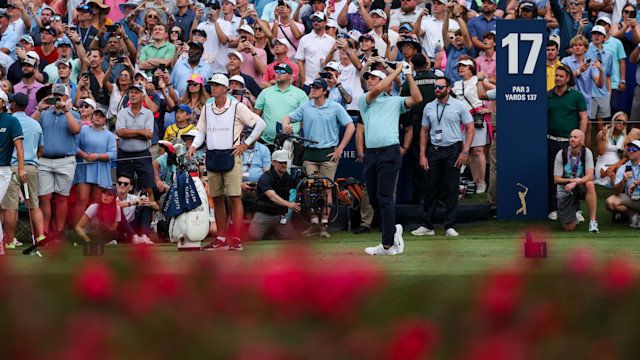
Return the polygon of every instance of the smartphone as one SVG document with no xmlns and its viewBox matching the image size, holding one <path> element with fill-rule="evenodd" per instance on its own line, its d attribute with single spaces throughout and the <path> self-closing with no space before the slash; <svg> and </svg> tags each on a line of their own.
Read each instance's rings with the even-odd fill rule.
<svg viewBox="0 0 640 360">
<path fill-rule="evenodd" d="M 86 71 L 82 73 L 81 76 L 82 78 L 86 77 L 89 78 L 90 72 L 88 71 Z"/>
<path fill-rule="evenodd" d="M 108 32 L 112 33 L 116 31 L 118 27 L 117 25 L 105 25 L 106 28 Z"/>
<path fill-rule="evenodd" d="M 77 26 L 73 25 L 71 25 L 70 27 L 69 25 L 69 30 L 72 31 L 76 31 L 77 33 Z"/>
<path fill-rule="evenodd" d="M 247 41 L 247 36 L 245 35 L 241 35 L 243 36 L 240 36 L 241 41 Z"/>
<path fill-rule="evenodd" d="M 46 100 L 46 104 L 50 105 L 54 105 L 58 104 L 60 99 L 57 97 L 51 97 Z"/>
<path fill-rule="evenodd" d="M 152 83 L 155 89 L 157 90 L 159 87 L 159 80 L 160 80 L 159 76 L 155 76 L 155 74 L 152 78 Z"/>
<path fill-rule="evenodd" d="M 428 9 L 430 16 L 432 13 L 432 4 L 430 3 L 425 3 L 425 8 Z"/>
<path fill-rule="evenodd" d="M 588 13 L 585 11 L 583 11 L 582 14 L 582 19 L 588 19 Z"/>
<path fill-rule="evenodd" d="M 284 1 L 282 0 L 278 0 L 278 6 L 284 6 Z"/>
<path fill-rule="evenodd" d="M 591 61 L 591 59 L 586 59 L 585 61 L 586 63 L 590 63 Z"/>
<path fill-rule="evenodd" d="M 331 7 L 335 7 L 335 2 L 334 0 L 330 0 L 329 3 L 329 5 L 327 6 Z"/>
<path fill-rule="evenodd" d="M 386 34 L 387 34 L 389 29 L 389 25 L 388 24 L 384 24 L 386 25 L 383 25 L 383 33 Z"/>
<path fill-rule="evenodd" d="M 254 4 L 250 3 L 247 5 L 247 9 L 250 10 L 254 10 L 255 8 L 254 9 Z"/>
<path fill-rule="evenodd" d="M 633 12 L 629 13 L 629 18 L 631 19 L 635 19 L 637 15 L 636 11 L 631 11 Z"/>
<path fill-rule="evenodd" d="M 245 90 L 243 89 L 233 89 L 232 91 L 232 95 L 243 95 L 245 94 Z"/>
<path fill-rule="evenodd" d="M 166 69 L 166 65 L 164 64 L 160 64 L 158 67 L 158 69 L 162 70 L 164 72 Z"/>
<path fill-rule="evenodd" d="M 142 197 L 147 197 L 147 193 L 145 191 L 141 191 L 139 196 Z"/>
<path fill-rule="evenodd" d="M 630 165 L 627 165 L 625 169 L 625 172 L 629 172 L 633 170 L 632 169 Z"/>
<path fill-rule="evenodd" d="M 372 56 L 375 57 L 379 56 L 378 50 L 374 48 L 372 51 Z"/>
<path fill-rule="evenodd" d="M 145 7 L 146 9 L 157 8 L 157 6 L 156 2 L 153 1 L 149 1 L 145 3 Z"/>
<path fill-rule="evenodd" d="M 257 182 L 249 182 L 248 185 L 252 187 L 256 187 L 257 186 Z"/>
<path fill-rule="evenodd" d="M 22 44 L 23 43 L 19 42 L 16 44 L 16 48 L 22 48 Z"/>
<path fill-rule="evenodd" d="M 124 63 L 125 59 L 124 57 L 118 57 L 116 61 L 116 63 Z"/>
<path fill-rule="evenodd" d="M 320 72 L 319 74 L 321 78 L 330 79 L 332 75 L 327 72 Z"/>
</svg>

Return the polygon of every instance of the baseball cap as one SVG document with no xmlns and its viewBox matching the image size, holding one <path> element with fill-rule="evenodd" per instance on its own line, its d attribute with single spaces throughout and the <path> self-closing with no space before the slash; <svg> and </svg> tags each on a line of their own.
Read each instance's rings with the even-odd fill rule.
<svg viewBox="0 0 640 360">
<path fill-rule="evenodd" d="M 597 23 L 601 21 L 606 23 L 608 23 L 606 24 L 611 25 L 611 20 L 607 17 L 599 17 L 595 22 L 595 24 L 599 24 Z"/>
<path fill-rule="evenodd" d="M 406 24 L 402 24 L 399 28 L 400 29 L 406 29 L 410 31 L 413 31 L 413 27 L 408 23 L 404 23 Z"/>
<path fill-rule="evenodd" d="M 289 152 L 285 150 L 277 150 L 272 153 L 272 161 L 280 162 L 281 163 L 288 162 L 289 158 Z"/>
<path fill-rule="evenodd" d="M 65 45 L 72 46 L 71 42 L 66 38 L 65 39 L 64 37 L 58 40 L 57 41 L 57 46 Z"/>
<path fill-rule="evenodd" d="M 323 78 L 316 78 L 311 85 L 312 86 L 318 87 L 323 89 L 324 90 L 328 89 L 327 88 L 327 83 L 325 79 Z"/>
<path fill-rule="evenodd" d="M 636 140 L 632 141 L 628 143 L 627 142 L 627 146 L 633 145 L 637 147 L 638 148 L 640 148 L 640 140 Z"/>
<path fill-rule="evenodd" d="M 143 89 L 142 85 L 135 85 L 133 84 L 129 86 L 128 90 L 135 89 L 143 93 L 144 93 L 144 87 Z"/>
<path fill-rule="evenodd" d="M 94 114 L 99 113 L 103 115 L 105 117 L 107 117 L 107 112 L 104 108 L 98 107 L 98 108 L 94 110 Z"/>
<path fill-rule="evenodd" d="M 236 0 L 222 0 L 222 2 L 226 2 L 225 1 L 230 3 L 234 5 L 236 5 Z"/>
<path fill-rule="evenodd" d="M 554 41 L 559 47 L 560 45 L 560 39 L 559 35 L 555 34 L 549 36 L 549 41 Z"/>
<path fill-rule="evenodd" d="M 36 66 L 36 59 L 30 58 L 31 57 L 27 57 L 23 60 L 22 60 L 21 64 L 25 65 Z"/>
<path fill-rule="evenodd" d="M 327 21 L 326 27 L 338 28 L 338 24 L 336 20 L 329 18 Z"/>
<path fill-rule="evenodd" d="M 375 76 L 380 78 L 381 80 L 386 78 L 387 75 L 383 72 L 379 70 L 375 70 L 371 71 L 366 71 L 363 75 L 363 77 L 366 81 L 369 77 L 370 76 Z"/>
<path fill-rule="evenodd" d="M 325 14 L 322 12 L 321 12 L 317 11 L 319 12 L 314 12 L 310 17 L 310 19 L 317 18 L 324 20 L 326 20 Z"/>
<path fill-rule="evenodd" d="M 50 26 L 48 26 L 40 28 L 40 33 L 47 32 L 51 34 L 53 36 L 57 36 L 57 33 L 55 29 Z"/>
<path fill-rule="evenodd" d="M 32 45 L 34 45 L 34 41 L 32 37 L 29 35 L 25 35 L 21 37 L 20 37 L 18 42 L 23 40 L 26 41 Z"/>
<path fill-rule="evenodd" d="M 369 14 L 370 16 L 374 14 L 375 14 L 385 19 L 387 19 L 387 16 L 385 12 L 381 9 L 375 9 L 369 12 Z"/>
<path fill-rule="evenodd" d="M 369 33 L 365 34 L 364 34 L 359 37 L 359 41 L 362 42 L 364 40 L 375 41 L 371 34 L 367 34 Z"/>
<path fill-rule="evenodd" d="M 396 46 L 401 49 L 404 45 L 408 44 L 413 46 L 413 47 L 419 51 L 423 50 L 422 49 L 421 45 L 414 39 L 410 37 L 408 38 L 407 38 L 402 41 L 397 42 L 397 44 Z"/>
<path fill-rule="evenodd" d="M 435 0 L 438 1 L 443 4 L 447 5 L 448 1 L 449 0 Z"/>
<path fill-rule="evenodd" d="M 194 29 L 193 31 L 192 29 L 192 34 L 196 34 L 197 33 L 206 38 L 207 37 L 207 33 L 203 30 L 201 29 Z"/>
<path fill-rule="evenodd" d="M 189 105 L 185 104 L 180 104 L 174 108 L 174 111 L 179 109 L 180 110 L 187 112 L 190 116 L 192 112 L 192 111 L 191 107 Z"/>
<path fill-rule="evenodd" d="M 204 50 L 204 47 L 202 43 L 197 41 L 192 41 L 187 44 L 191 47 L 197 47 L 201 49 L 202 50 Z"/>
<path fill-rule="evenodd" d="M 4 17 L 9 18 L 11 17 L 7 14 L 6 9 L 0 9 L 0 17 Z"/>
<path fill-rule="evenodd" d="M 601 34 L 606 36 L 606 31 L 602 25 L 597 25 L 592 28 L 591 33 L 597 32 Z"/>
<path fill-rule="evenodd" d="M 289 48 L 291 48 L 291 46 L 289 42 L 286 38 L 275 38 L 274 40 L 273 38 L 272 45 L 275 46 L 276 44 L 276 42 L 278 42 L 288 47 Z"/>
<path fill-rule="evenodd" d="M 474 64 L 472 60 L 468 59 L 463 59 L 465 60 L 458 61 L 458 64 L 457 62 L 456 67 L 462 65 L 470 66 L 474 66 Z"/>
<path fill-rule="evenodd" d="M 421 68 L 426 67 L 427 63 L 426 59 L 422 53 L 417 53 L 411 58 L 411 62 L 414 66 L 416 68 Z"/>
<path fill-rule="evenodd" d="M 229 52 L 227 56 L 227 57 L 234 56 L 238 57 L 238 59 L 242 62 L 244 61 L 241 53 L 237 51 L 233 51 L 235 52 Z"/>
<path fill-rule="evenodd" d="M 199 74 L 193 74 L 188 77 L 187 82 L 194 82 L 199 84 L 204 85 L 204 81 L 203 77 Z"/>
<path fill-rule="evenodd" d="M 362 33 L 360 31 L 353 29 L 349 31 L 348 30 L 347 34 L 350 38 L 356 41 L 359 41 L 359 39 L 362 35 Z"/>
<path fill-rule="evenodd" d="M 27 106 L 29 102 L 28 96 L 24 93 L 19 92 L 14 94 L 9 94 L 8 99 L 10 101 L 16 103 L 17 107 L 23 108 Z"/>
<path fill-rule="evenodd" d="M 327 69 L 328 68 L 339 72 L 341 71 L 338 63 L 333 61 L 331 61 L 325 65 L 323 69 Z"/>
<path fill-rule="evenodd" d="M 245 31 L 250 34 L 253 35 L 255 35 L 255 32 L 252 26 L 245 24 L 244 24 L 238 28 L 238 31 L 241 30 Z"/>
<path fill-rule="evenodd" d="M 196 129 L 191 129 L 191 130 L 185 133 L 181 134 L 181 138 L 186 141 L 185 137 L 191 137 L 195 138 L 197 135 L 199 131 Z"/>
<path fill-rule="evenodd" d="M 55 62 L 55 65 L 57 68 L 59 64 L 63 64 L 68 67 L 71 68 L 71 64 L 69 60 L 66 60 L 60 59 Z"/>
<path fill-rule="evenodd" d="M 85 103 L 89 105 L 95 110 L 97 109 L 97 105 L 95 101 L 93 99 L 87 98 L 86 99 L 82 99 L 78 101 L 78 105 L 80 106 L 84 104 Z"/>
<path fill-rule="evenodd" d="M 34 51 L 33 50 L 28 52 L 27 51 L 26 56 L 39 60 L 40 60 L 40 58 L 38 54 Z"/>
<path fill-rule="evenodd" d="M 280 69 L 281 70 L 285 70 L 287 73 L 292 74 L 292 69 L 288 64 L 284 63 L 278 63 L 274 68 L 274 70 Z"/>
<path fill-rule="evenodd" d="M 8 102 L 8 98 L 6 93 L 2 90 L 0 88 L 0 100 L 6 101 L 5 102 L 5 103 Z"/>
<path fill-rule="evenodd" d="M 235 81 L 240 82 L 243 86 L 245 85 L 245 81 L 243 77 L 240 75 L 234 75 L 228 80 L 231 81 Z"/>
<path fill-rule="evenodd" d="M 103 187 L 102 190 L 103 193 L 106 192 L 113 196 L 117 196 L 117 191 L 113 186 L 109 186 L 107 187 Z"/>
<path fill-rule="evenodd" d="M 527 10 L 532 11 L 537 9 L 537 5 L 535 3 L 528 1 L 521 3 L 520 8 L 522 10 Z"/>
<path fill-rule="evenodd" d="M 63 84 L 55 84 L 52 89 L 52 94 L 59 95 L 63 95 L 67 96 L 69 95 L 68 88 Z"/>
<path fill-rule="evenodd" d="M 229 81 L 227 77 L 225 75 L 221 74 L 215 74 L 207 81 L 210 83 L 216 83 L 224 86 L 227 87 L 229 86 Z"/>
</svg>

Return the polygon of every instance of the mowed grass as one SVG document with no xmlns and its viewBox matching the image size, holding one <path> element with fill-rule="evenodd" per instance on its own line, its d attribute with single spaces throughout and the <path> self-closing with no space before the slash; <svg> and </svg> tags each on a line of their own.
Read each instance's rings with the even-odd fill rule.
<svg viewBox="0 0 640 360">
<path fill-rule="evenodd" d="M 548 257 L 543 261 L 553 269 L 562 264 L 569 250 L 579 247 L 589 247 L 599 257 L 604 259 L 613 256 L 621 256 L 640 260 L 640 230 L 632 229 L 626 224 L 611 224 L 611 214 L 604 209 L 604 200 L 610 193 L 609 189 L 598 187 L 599 196 L 598 217 L 601 234 L 587 233 L 588 223 L 580 223 L 574 232 L 564 232 L 558 222 L 546 221 L 500 221 L 494 218 L 482 224 L 456 227 L 461 236 L 454 238 L 444 237 L 444 229 L 437 227 L 435 236 L 412 236 L 409 229 L 404 230 L 405 252 L 401 256 L 373 257 L 364 254 L 364 248 L 378 244 L 381 237 L 380 232 L 375 230 L 368 234 L 355 235 L 346 231 L 333 233 L 330 239 L 316 238 L 293 241 L 268 240 L 246 244 L 244 252 L 178 252 L 175 244 L 158 244 L 153 246 L 168 271 L 179 271 L 193 263 L 194 259 L 205 256 L 222 258 L 231 257 L 254 264 L 263 261 L 272 261 L 280 255 L 294 257 L 297 251 L 310 251 L 318 262 L 328 261 L 337 256 L 344 256 L 368 260 L 381 264 L 391 276 L 430 276 L 483 274 L 492 269 L 525 265 L 533 261 L 524 257 L 524 236 L 526 231 L 531 231 L 536 240 L 548 242 Z M 43 250 L 43 258 L 21 255 L 21 249 L 7 252 L 8 271 L 32 274 L 51 274 L 72 273 L 83 260 L 82 247 L 67 246 L 54 256 Z M 106 248 L 106 258 L 127 256 L 131 249 L 131 244 Z M 306 244 L 304 250 L 291 250 L 292 245 Z M 583 202 L 584 215 L 588 222 L 588 213 Z M 479 201 L 483 197 L 475 195 L 473 202 Z"/>
</svg>

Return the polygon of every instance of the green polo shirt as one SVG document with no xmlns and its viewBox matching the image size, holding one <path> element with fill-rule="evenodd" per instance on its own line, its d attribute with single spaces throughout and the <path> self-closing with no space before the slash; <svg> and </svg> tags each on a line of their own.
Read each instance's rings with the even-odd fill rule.
<svg viewBox="0 0 640 360">
<path fill-rule="evenodd" d="M 553 136 L 569 138 L 572 130 L 579 128 L 580 124 L 579 112 L 587 110 L 586 102 L 583 94 L 579 91 L 569 87 L 562 95 L 557 95 L 552 88 L 548 93 L 547 100 L 547 121 L 548 127 L 547 134 Z"/>
<path fill-rule="evenodd" d="M 166 42 L 160 47 L 156 47 L 153 43 L 146 46 L 142 48 L 139 60 L 139 62 L 147 61 L 147 60 L 152 58 L 157 59 L 172 59 L 176 50 L 175 46 L 168 41 L 164 41 Z M 147 76 L 152 76 L 152 70 L 147 70 L 146 72 Z M 171 73 L 171 70 L 168 66 L 168 68 Z"/>
<path fill-rule="evenodd" d="M 281 122 L 281 120 L 295 110 L 301 105 L 310 100 L 304 91 L 291 85 L 282 92 L 277 84 L 263 90 L 257 98 L 254 108 L 263 110 L 262 117 L 266 123 L 266 127 L 262 135 L 262 139 L 268 143 L 273 145 L 276 134 L 276 123 Z M 301 123 L 292 123 L 295 136 L 300 134 Z"/>
</svg>

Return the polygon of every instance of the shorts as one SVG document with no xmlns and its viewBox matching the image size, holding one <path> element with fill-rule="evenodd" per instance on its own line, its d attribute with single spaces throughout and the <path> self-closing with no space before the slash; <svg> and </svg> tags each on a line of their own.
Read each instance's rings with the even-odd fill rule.
<svg viewBox="0 0 640 360">
<path fill-rule="evenodd" d="M 218 172 L 208 171 L 207 174 L 209 185 L 209 195 L 213 198 L 226 194 L 228 196 L 233 197 L 242 195 L 242 191 L 241 187 L 243 171 L 242 156 L 235 156 L 234 162 L 234 166 L 229 172 Z"/>
<path fill-rule="evenodd" d="M 633 200 L 624 192 L 619 195 L 619 197 L 621 200 L 622 205 L 626 206 L 629 210 L 634 211 L 632 212 L 640 213 L 640 200 Z"/>
<path fill-rule="evenodd" d="M 610 95 L 605 97 L 592 97 L 591 102 L 591 108 L 590 119 L 603 119 L 611 116 Z"/>
<path fill-rule="evenodd" d="M 11 180 L 12 174 L 11 170 L 9 166 L 0 166 L 0 198 L 4 198 Z M 0 225 L 0 234 L 2 234 L 2 230 Z"/>
<path fill-rule="evenodd" d="M 136 175 L 138 180 L 138 187 L 142 189 L 147 188 L 155 188 L 154 173 L 150 151 L 148 149 L 137 152 L 127 152 L 120 150 L 118 152 L 117 173 L 118 174 L 126 173 L 132 176 Z M 130 160 L 123 160 L 129 158 L 135 158 Z"/>
<path fill-rule="evenodd" d="M 11 178 L 7 192 L 2 200 L 2 208 L 10 210 L 18 210 L 19 206 L 19 195 L 23 187 L 23 183 L 19 179 L 18 170 L 18 166 L 12 166 L 11 171 L 16 176 Z M 30 209 L 35 209 L 39 207 L 38 190 L 38 168 L 34 165 L 25 165 L 25 169 L 27 173 L 27 181 L 29 192 L 29 201 Z"/>
<path fill-rule="evenodd" d="M 39 159 L 38 174 L 38 190 L 39 196 L 48 195 L 54 193 L 65 196 L 69 196 L 70 191 L 73 184 L 75 174 L 76 162 L 75 156 L 68 156 L 58 159 L 53 159 L 42 157 Z"/>
<path fill-rule="evenodd" d="M 157 159 L 160 156 L 161 150 L 160 146 L 158 144 L 154 144 L 149 147 L 149 151 L 150 151 L 152 157 L 152 161 Z"/>
<path fill-rule="evenodd" d="M 585 198 L 586 189 L 584 184 L 578 184 L 571 193 L 567 194 L 563 192 L 564 195 L 560 196 L 560 192 L 557 193 L 558 207 L 558 220 L 563 224 L 567 224 L 576 221 L 576 216 L 577 206 L 580 200 Z"/>
<path fill-rule="evenodd" d="M 303 164 L 308 175 L 311 175 L 315 173 L 319 176 L 328 178 L 334 180 L 335 175 L 338 167 L 339 161 L 332 161 L 314 162 L 306 160 L 303 163 Z"/>
</svg>

